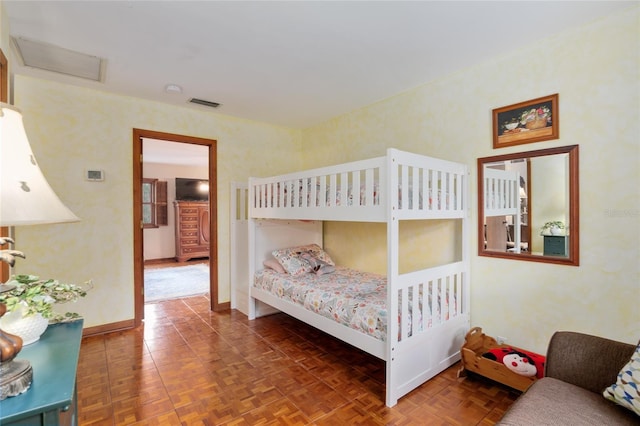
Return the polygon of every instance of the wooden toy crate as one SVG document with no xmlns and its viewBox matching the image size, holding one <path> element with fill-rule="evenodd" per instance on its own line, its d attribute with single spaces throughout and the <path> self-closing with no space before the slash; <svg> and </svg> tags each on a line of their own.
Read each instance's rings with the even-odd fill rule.
<svg viewBox="0 0 640 426">
<path fill-rule="evenodd" d="M 496 348 L 507 347 L 522 351 L 521 349 L 508 345 L 499 345 L 496 340 L 492 337 L 485 335 L 480 327 L 474 327 L 469 331 L 465 337 L 465 341 L 461 349 L 461 367 L 458 372 L 458 377 L 464 376 L 468 370 L 469 371 L 483 376 L 523 392 L 537 379 L 535 376 L 529 377 L 515 373 L 507 368 L 503 363 L 494 361 L 490 359 L 482 357 L 482 355 L 492 349 Z"/>
</svg>

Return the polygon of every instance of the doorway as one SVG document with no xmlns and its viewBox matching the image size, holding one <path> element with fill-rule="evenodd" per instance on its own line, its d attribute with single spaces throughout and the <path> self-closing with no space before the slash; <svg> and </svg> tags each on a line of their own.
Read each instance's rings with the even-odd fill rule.
<svg viewBox="0 0 640 426">
<path fill-rule="evenodd" d="M 153 139 L 172 142 L 201 145 L 208 147 L 208 180 L 212 183 L 209 187 L 209 225 L 210 234 L 209 257 L 209 281 L 210 309 L 214 311 L 226 309 L 218 301 L 217 222 L 217 168 L 217 148 L 215 140 L 139 129 L 133 129 L 133 231 L 134 239 L 133 243 L 134 249 L 133 257 L 134 261 L 134 303 L 135 309 L 134 326 L 140 326 L 144 317 L 144 246 L 142 200 L 143 166 L 143 149 L 144 139 Z"/>
</svg>

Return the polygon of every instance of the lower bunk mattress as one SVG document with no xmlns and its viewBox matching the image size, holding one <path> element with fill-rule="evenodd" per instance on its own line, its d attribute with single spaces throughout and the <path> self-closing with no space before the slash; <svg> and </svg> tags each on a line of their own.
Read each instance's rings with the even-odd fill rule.
<svg viewBox="0 0 640 426">
<path fill-rule="evenodd" d="M 254 282 L 255 287 L 272 294 L 281 299 L 295 303 L 313 312 L 382 341 L 386 341 L 387 331 L 387 276 L 337 266 L 334 273 L 318 275 L 311 273 L 297 275 L 283 274 L 270 269 L 259 270 L 256 274 Z M 444 292 L 444 297 L 440 297 L 441 292 L 433 286 L 426 286 L 420 291 L 419 314 L 420 325 L 418 329 L 431 328 L 432 318 L 441 318 L 445 321 L 449 318 L 449 302 L 448 292 Z M 404 323 L 410 330 L 413 316 L 411 313 L 404 322 L 399 317 L 401 331 Z M 408 294 L 411 302 L 412 295 Z"/>
</svg>

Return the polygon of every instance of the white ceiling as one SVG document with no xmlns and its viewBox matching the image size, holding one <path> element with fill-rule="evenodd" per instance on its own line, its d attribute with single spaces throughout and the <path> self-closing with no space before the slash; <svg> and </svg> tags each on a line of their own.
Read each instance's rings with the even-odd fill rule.
<svg viewBox="0 0 640 426">
<path fill-rule="evenodd" d="M 415 1 L 289 1 L 27 1 L 3 0 L 12 36 L 104 58 L 106 62 L 104 82 L 98 82 L 23 66 L 15 56 L 10 59 L 12 72 L 115 93 L 295 128 L 305 128 L 419 86 L 487 59 L 518 49 L 571 27 L 584 24 L 638 2 L 592 1 L 513 1 L 509 2 Z M 145 141 L 143 145 L 145 162 L 206 165 L 206 152 L 201 147 L 182 144 Z M 187 103 L 191 97 L 222 103 L 214 109 Z M 183 88 L 183 93 L 166 93 L 166 84 L 177 84 Z"/>
<path fill-rule="evenodd" d="M 208 147 L 201 145 L 175 142 L 159 140 L 155 139 L 143 138 L 143 161 L 147 163 L 172 164 L 176 165 L 199 166 L 206 167 L 208 164 Z"/>
<path fill-rule="evenodd" d="M 25 1 L 3 0 L 12 35 L 107 59 L 104 82 L 96 82 L 32 68 L 21 67 L 17 60 L 10 62 L 13 72 L 191 108 L 210 109 L 186 103 L 193 97 L 222 103 L 218 113 L 297 128 L 305 128 L 407 90 L 492 57 L 520 48 L 573 26 L 581 25 L 637 2 L 594 1 L 514 1 L 490 2 L 430 1 L 426 2 L 376 1 L 286 1 Z M 183 94 L 165 93 L 164 88 L 169 83 L 181 85 Z"/>
</svg>

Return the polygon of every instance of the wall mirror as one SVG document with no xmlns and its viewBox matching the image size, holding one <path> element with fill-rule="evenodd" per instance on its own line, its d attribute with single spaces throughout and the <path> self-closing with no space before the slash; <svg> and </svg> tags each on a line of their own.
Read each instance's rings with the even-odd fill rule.
<svg viewBox="0 0 640 426">
<path fill-rule="evenodd" d="M 579 266 L 579 176 L 578 145 L 478 158 L 478 254 L 482 256 Z"/>
</svg>

